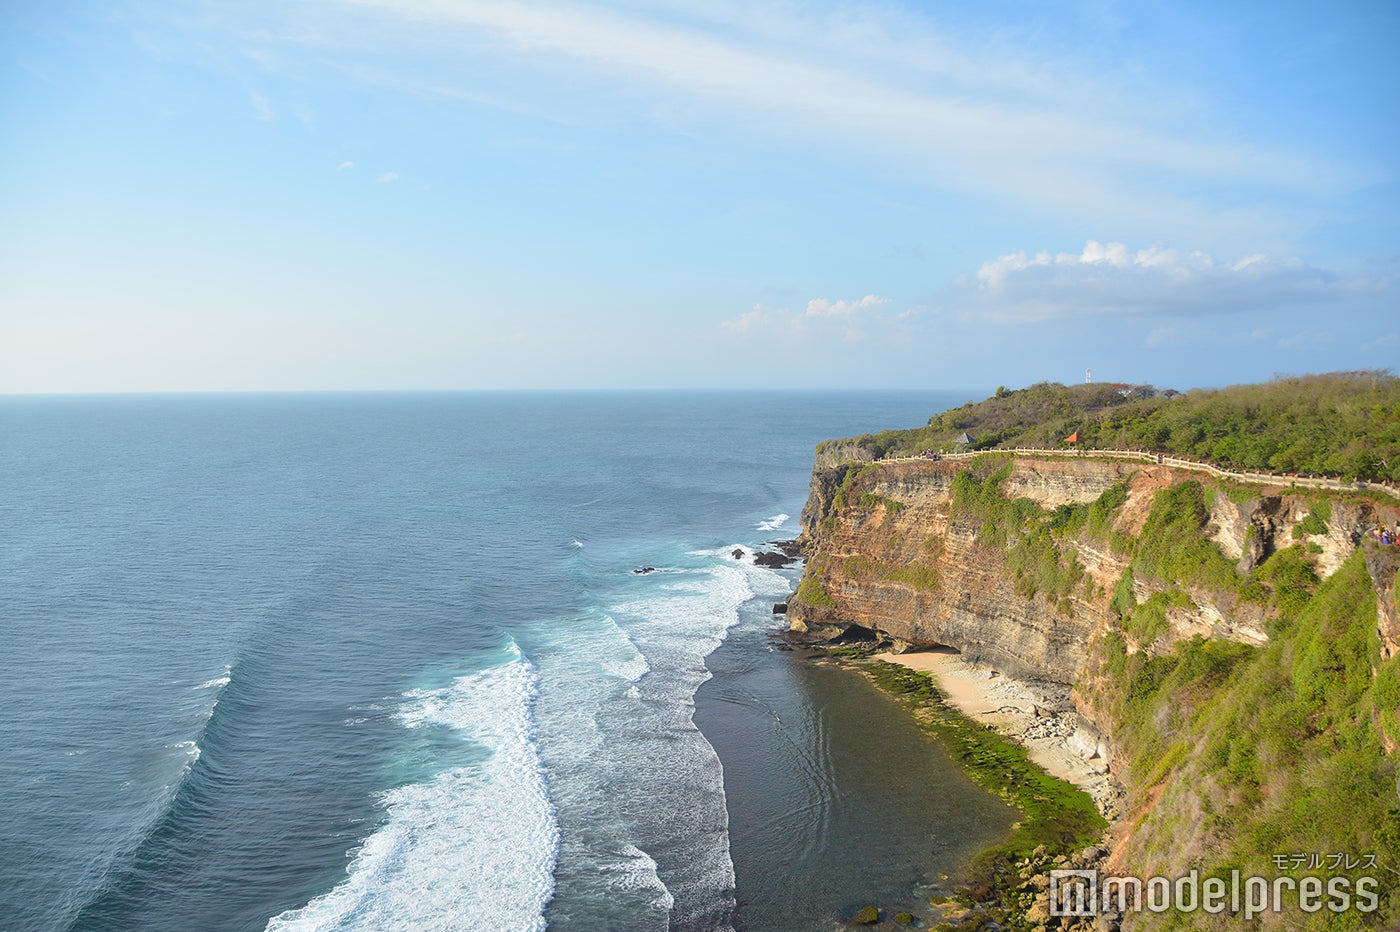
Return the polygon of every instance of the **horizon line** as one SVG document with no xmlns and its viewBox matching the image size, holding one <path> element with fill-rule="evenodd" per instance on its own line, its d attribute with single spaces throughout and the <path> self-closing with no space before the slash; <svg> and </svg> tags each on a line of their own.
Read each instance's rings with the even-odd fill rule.
<svg viewBox="0 0 1400 932">
<path fill-rule="evenodd" d="M 39 398 L 158 397 L 197 396 L 297 395 L 480 394 L 567 394 L 721 392 L 741 393 L 794 392 L 959 392 L 971 390 L 959 387 L 821 386 L 767 386 L 749 387 L 712 385 L 707 386 L 545 387 L 405 388 L 198 389 L 11 391 L 0 391 L 0 399 Z"/>
</svg>

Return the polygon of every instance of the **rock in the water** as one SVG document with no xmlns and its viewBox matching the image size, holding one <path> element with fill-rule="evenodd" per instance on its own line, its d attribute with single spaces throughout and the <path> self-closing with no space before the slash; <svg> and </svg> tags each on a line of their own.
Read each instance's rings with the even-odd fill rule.
<svg viewBox="0 0 1400 932">
<path fill-rule="evenodd" d="M 632 570 L 633 574 L 640 575 L 645 575 L 656 571 L 656 567 L 647 566 Z"/>
<path fill-rule="evenodd" d="M 789 557 L 796 559 L 803 555 L 798 540 L 793 539 L 791 540 L 784 540 L 770 541 L 769 544 L 775 547 Z"/>
<path fill-rule="evenodd" d="M 880 921 L 879 910 L 873 906 L 868 906 L 861 909 L 853 919 L 853 923 L 859 925 L 874 925 Z"/>
<path fill-rule="evenodd" d="M 756 565 L 771 568 L 783 568 L 794 562 L 794 558 L 786 556 L 776 551 L 770 552 L 759 552 L 755 554 L 753 561 Z"/>
<path fill-rule="evenodd" d="M 732 557 L 737 560 L 742 560 L 744 553 L 743 549 L 737 548 L 732 551 Z"/>
<path fill-rule="evenodd" d="M 774 603 L 772 613 L 775 615 L 785 614 L 787 610 L 787 602 Z"/>
</svg>

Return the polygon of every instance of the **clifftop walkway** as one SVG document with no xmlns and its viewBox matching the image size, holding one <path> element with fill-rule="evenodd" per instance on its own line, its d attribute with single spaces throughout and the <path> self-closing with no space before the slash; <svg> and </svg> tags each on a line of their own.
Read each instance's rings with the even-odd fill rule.
<svg viewBox="0 0 1400 932">
<path fill-rule="evenodd" d="M 1136 450 L 1011 448 L 941 454 L 936 461 L 923 456 L 913 456 L 871 461 L 878 464 L 901 462 L 922 462 L 969 459 L 984 455 L 1048 456 L 1057 457 L 1125 459 L 1205 472 L 1217 477 L 1265 485 L 1327 489 L 1341 491 L 1376 491 L 1400 500 L 1400 489 L 1387 483 L 1365 482 L 1349 482 L 1331 478 L 1293 476 L 1267 473 L 1230 471 L 1206 462 L 1169 455 Z"/>
</svg>

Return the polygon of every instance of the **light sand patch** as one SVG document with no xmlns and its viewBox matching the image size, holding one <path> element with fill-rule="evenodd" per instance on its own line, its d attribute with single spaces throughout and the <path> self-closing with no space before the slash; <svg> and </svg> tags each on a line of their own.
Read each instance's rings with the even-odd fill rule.
<svg viewBox="0 0 1400 932">
<path fill-rule="evenodd" d="M 1026 747 L 1032 760 L 1046 771 L 1087 791 L 1107 818 L 1112 820 L 1120 816 L 1123 792 L 1108 772 L 1108 763 L 1096 738 L 1080 727 L 1079 715 L 1072 708 L 1067 688 L 1057 684 L 1024 681 L 964 660 L 960 654 L 942 650 L 898 654 L 880 653 L 874 658 L 931 674 L 954 707 L 972 719 L 994 725 L 997 730 Z"/>
</svg>

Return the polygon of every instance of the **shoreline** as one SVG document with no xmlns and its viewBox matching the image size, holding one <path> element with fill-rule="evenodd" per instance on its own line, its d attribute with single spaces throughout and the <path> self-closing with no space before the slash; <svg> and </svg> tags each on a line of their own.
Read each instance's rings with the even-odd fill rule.
<svg viewBox="0 0 1400 932">
<path fill-rule="evenodd" d="M 871 658 L 930 675 L 945 695 L 947 704 L 973 721 L 993 726 L 997 732 L 1024 747 L 1035 764 L 1052 776 L 1065 781 L 1086 792 L 1111 826 L 1123 818 L 1125 793 L 1110 772 L 1106 749 L 1096 737 L 1082 729 L 1078 713 L 1073 709 L 1069 687 L 1050 682 L 1020 679 L 983 664 L 968 661 L 951 649 L 894 653 L 887 651 L 873 654 Z"/>
<path fill-rule="evenodd" d="M 818 653 L 790 649 L 770 614 L 771 601 L 759 598 L 744 609 L 746 620 L 706 659 L 713 676 L 697 692 L 695 722 L 723 763 L 731 854 L 736 882 L 735 928 L 769 932 L 839 932 L 850 927 L 861 910 L 872 905 L 889 918 L 908 912 L 928 929 L 943 921 L 944 912 L 931 901 L 956 897 L 967 863 L 1011 831 L 1018 814 L 966 776 L 961 763 L 941 751 L 918 717 L 844 662 L 824 663 Z"/>
<path fill-rule="evenodd" d="M 810 660 L 858 672 L 898 702 L 938 742 L 957 767 L 978 786 L 1021 812 L 1006 839 L 983 848 L 958 872 L 963 875 L 952 896 L 931 898 L 936 928 L 979 930 L 991 922 L 1002 928 L 1044 928 L 1049 918 L 1048 877 L 1054 869 L 1086 870 L 1104 867 L 1126 818 L 1125 793 L 1109 773 L 1107 747 L 1084 726 L 1072 705 L 1069 686 L 1048 681 L 1017 678 L 966 660 L 951 648 L 897 654 L 839 647 L 809 643 Z M 1063 926 L 1088 932 L 1088 924 Z"/>
</svg>

